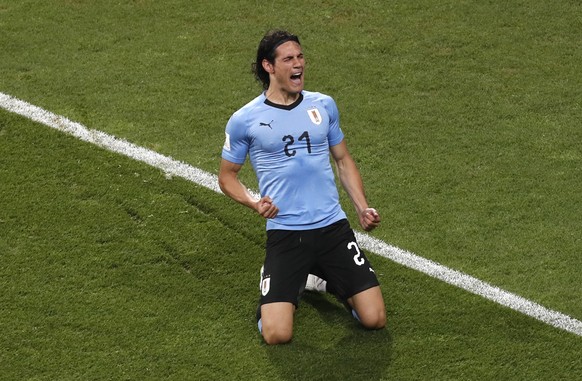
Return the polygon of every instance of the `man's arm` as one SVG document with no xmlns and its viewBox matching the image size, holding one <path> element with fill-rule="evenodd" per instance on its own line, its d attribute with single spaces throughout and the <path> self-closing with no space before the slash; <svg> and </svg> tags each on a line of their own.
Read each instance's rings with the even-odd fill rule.
<svg viewBox="0 0 582 381">
<path fill-rule="evenodd" d="M 369 207 L 365 194 L 363 184 L 360 173 L 356 165 L 347 148 L 345 141 L 345 140 L 329 149 L 336 164 L 340 181 L 343 187 L 348 194 L 354 206 L 359 217 L 359 221 L 362 228 L 366 231 L 370 231 L 377 227 L 381 220 L 379 215 L 375 209 Z"/>
<path fill-rule="evenodd" d="M 222 159 L 218 179 L 220 188 L 227 196 L 240 203 L 254 210 L 265 218 L 275 218 L 278 212 L 278 209 L 269 196 L 265 196 L 258 200 L 253 197 L 245 186 L 240 181 L 238 178 L 238 174 L 242 166 L 224 159 Z"/>
</svg>

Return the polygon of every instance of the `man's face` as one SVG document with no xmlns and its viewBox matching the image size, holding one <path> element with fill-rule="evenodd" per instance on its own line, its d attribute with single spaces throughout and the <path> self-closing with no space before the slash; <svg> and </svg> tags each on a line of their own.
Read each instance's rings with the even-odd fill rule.
<svg viewBox="0 0 582 381">
<path fill-rule="evenodd" d="M 270 74 L 271 81 L 270 86 L 291 94 L 298 94 L 303 90 L 304 84 L 304 76 L 305 60 L 300 45 L 294 41 L 289 41 L 280 45 L 275 52 L 275 59 L 274 64 L 266 62 L 270 70 L 267 70 Z"/>
</svg>

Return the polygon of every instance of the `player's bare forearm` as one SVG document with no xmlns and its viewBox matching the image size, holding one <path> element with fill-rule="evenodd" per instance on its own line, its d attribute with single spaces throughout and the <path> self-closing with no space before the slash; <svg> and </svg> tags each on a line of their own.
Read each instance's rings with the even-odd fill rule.
<svg viewBox="0 0 582 381">
<path fill-rule="evenodd" d="M 352 159 L 348 160 L 343 160 L 338 163 L 338 174 L 341 184 L 348 194 L 357 212 L 359 213 L 368 208 L 368 205 L 360 173 Z"/>
<path fill-rule="evenodd" d="M 381 221 L 379 213 L 373 208 L 369 207 L 365 194 L 362 180 L 359 172 L 353 162 L 351 165 L 344 166 L 343 175 L 342 174 L 342 170 L 339 170 L 339 174 L 342 185 L 348 194 L 358 214 L 360 225 L 366 231 L 370 231 L 376 228 Z"/>
<path fill-rule="evenodd" d="M 254 210 L 262 216 L 266 218 L 272 218 L 276 216 L 278 212 L 278 209 L 269 196 L 265 196 L 257 200 L 240 181 L 238 178 L 238 173 L 243 165 L 236 164 L 223 159 L 221 163 L 218 179 L 220 188 L 224 194 L 241 204 L 242 204 Z"/>
<path fill-rule="evenodd" d="M 236 164 L 223 159 L 221 162 L 219 174 L 218 178 L 219 186 L 223 193 L 232 199 L 252 209 L 256 209 L 257 200 L 252 196 L 246 187 L 242 184 L 238 178 L 238 173 L 243 165 Z"/>
<path fill-rule="evenodd" d="M 364 230 L 369 231 L 377 227 L 381 221 L 379 213 L 374 209 L 369 207 L 366 197 L 363 182 L 359 171 L 344 142 L 339 145 L 332 147 L 332 155 L 334 158 L 337 166 L 339 179 L 343 187 L 348 194 L 355 208 L 359 218 L 360 225 Z"/>
<path fill-rule="evenodd" d="M 335 146 L 331 147 L 331 152 L 336 164 L 339 179 L 343 187 L 348 194 L 358 214 L 365 210 L 368 206 L 360 173 L 353 159 L 349 153 L 345 141 L 342 141 L 341 143 Z"/>
</svg>

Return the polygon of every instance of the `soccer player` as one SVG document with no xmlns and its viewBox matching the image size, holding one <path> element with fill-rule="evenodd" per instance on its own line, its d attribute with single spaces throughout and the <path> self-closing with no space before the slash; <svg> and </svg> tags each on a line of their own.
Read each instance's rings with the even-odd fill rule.
<svg viewBox="0 0 582 381">
<path fill-rule="evenodd" d="M 348 151 L 340 125 L 337 106 L 332 98 L 323 94 L 304 90 L 305 59 L 298 37 L 286 31 L 276 30 L 267 33 L 259 43 L 256 60 L 252 65 L 256 78 L 262 83 L 264 92 L 233 114 L 227 123 L 219 175 L 219 185 L 223 192 L 232 199 L 254 210 L 266 219 L 267 239 L 258 318 L 259 329 L 267 345 L 286 343 L 292 339 L 294 314 L 300 293 L 311 270 L 315 269 L 327 282 L 327 289 L 344 303 L 363 327 L 370 329 L 384 328 L 386 319 L 385 307 L 378 280 L 370 263 L 358 244 L 341 205 L 329 157 L 333 158 L 342 185 L 348 194 L 358 214 L 361 227 L 368 232 L 380 224 L 380 217 L 377 211 L 368 205 L 359 171 Z M 260 199 L 255 199 L 237 176 L 248 154 L 259 183 Z"/>
</svg>

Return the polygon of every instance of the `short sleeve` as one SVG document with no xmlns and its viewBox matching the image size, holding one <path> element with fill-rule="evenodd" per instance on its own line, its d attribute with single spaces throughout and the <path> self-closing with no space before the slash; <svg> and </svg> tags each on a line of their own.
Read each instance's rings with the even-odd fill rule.
<svg viewBox="0 0 582 381">
<path fill-rule="evenodd" d="M 237 164 L 243 164 L 249 151 L 249 143 L 246 132 L 246 126 L 241 115 L 236 112 L 229 120 L 226 126 L 225 133 L 225 140 L 222 152 L 222 158 Z"/>
<path fill-rule="evenodd" d="M 344 135 L 340 127 L 339 118 L 339 112 L 336 104 L 332 97 L 325 97 L 324 100 L 325 108 L 328 113 L 329 117 L 329 126 L 328 137 L 329 147 L 334 146 L 340 143 L 343 139 Z"/>
</svg>

